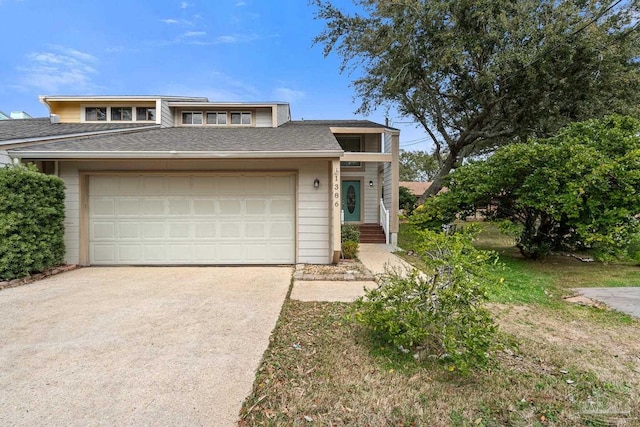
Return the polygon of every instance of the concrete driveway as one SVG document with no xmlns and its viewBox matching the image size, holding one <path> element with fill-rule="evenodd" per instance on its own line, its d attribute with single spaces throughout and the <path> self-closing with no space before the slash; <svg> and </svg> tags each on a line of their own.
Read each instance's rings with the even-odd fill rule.
<svg viewBox="0 0 640 427">
<path fill-rule="evenodd" d="M 636 317 L 640 318 L 640 287 L 608 287 L 606 288 L 576 288 L 575 291 L 589 298 L 605 303 L 610 307 Z"/>
<path fill-rule="evenodd" d="M 125 267 L 103 268 L 96 267 L 77 270 L 52 277 L 30 285 L 0 291 L 0 425 L 234 425 L 243 400 L 250 392 L 255 373 L 277 319 L 288 288 L 292 271 L 290 267 L 172 267 Z"/>
</svg>

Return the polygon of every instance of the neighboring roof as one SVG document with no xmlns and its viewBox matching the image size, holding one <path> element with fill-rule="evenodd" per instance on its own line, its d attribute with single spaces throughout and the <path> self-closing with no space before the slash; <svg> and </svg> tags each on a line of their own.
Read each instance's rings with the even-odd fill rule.
<svg viewBox="0 0 640 427">
<path fill-rule="evenodd" d="M 247 157 L 257 153 L 268 153 L 272 156 L 294 157 L 306 153 L 314 155 L 340 156 L 343 152 L 328 126 L 307 124 L 303 125 L 289 122 L 277 128 L 258 128 L 254 127 L 240 128 L 188 127 L 158 128 L 145 131 L 105 135 L 46 143 L 11 149 L 10 151 L 20 156 L 62 158 L 77 157 L 124 158 L 128 155 L 132 157 L 167 157 L 179 153 L 185 157 L 193 156 L 198 157 Z"/>
<path fill-rule="evenodd" d="M 399 186 L 408 188 L 414 196 L 422 196 L 427 189 L 431 186 L 431 182 L 399 182 Z"/>
<path fill-rule="evenodd" d="M 379 128 L 384 129 L 399 130 L 397 129 L 367 120 L 298 120 L 289 122 L 294 124 L 301 125 L 322 125 L 334 127 L 339 127 L 354 128 L 358 127 L 367 128 Z"/>
<path fill-rule="evenodd" d="M 52 124 L 49 118 L 35 118 L 31 119 L 7 120 L 0 121 L 0 145 L 6 144 L 23 142 L 27 140 L 50 137 L 63 137 L 117 130 L 129 130 L 138 128 L 157 127 L 155 124 L 125 123 L 62 123 Z"/>
</svg>

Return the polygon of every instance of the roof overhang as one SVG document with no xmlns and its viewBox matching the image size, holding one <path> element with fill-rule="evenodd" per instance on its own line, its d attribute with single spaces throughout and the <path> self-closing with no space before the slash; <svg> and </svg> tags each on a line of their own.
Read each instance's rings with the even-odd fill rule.
<svg viewBox="0 0 640 427">
<path fill-rule="evenodd" d="M 233 107 L 242 108 L 258 108 L 271 107 L 277 105 L 287 105 L 287 103 L 281 102 L 259 102 L 255 103 L 233 102 L 191 102 L 171 101 L 167 104 L 171 107 L 198 108 L 235 108 Z"/>
<path fill-rule="evenodd" d="M 231 152 L 227 151 L 223 152 L 209 151 L 49 151 L 39 150 L 30 151 L 26 150 L 16 151 L 7 150 L 11 158 L 26 159 L 119 159 L 214 159 L 273 158 L 338 158 L 344 153 L 340 151 L 328 150 L 300 151 L 239 151 Z"/>
<path fill-rule="evenodd" d="M 384 133 L 399 134 L 398 130 L 381 127 L 349 127 L 331 126 L 330 129 L 332 133 L 337 134 L 377 134 Z"/>
</svg>

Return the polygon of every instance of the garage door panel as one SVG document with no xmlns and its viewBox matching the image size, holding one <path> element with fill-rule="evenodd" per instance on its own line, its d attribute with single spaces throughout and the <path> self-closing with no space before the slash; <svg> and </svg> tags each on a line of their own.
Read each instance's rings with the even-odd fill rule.
<svg viewBox="0 0 640 427">
<path fill-rule="evenodd" d="M 89 187 L 89 255 L 91 264 L 192 264 L 293 263 L 295 258 L 295 175 L 248 174 L 244 175 L 191 175 L 185 174 L 151 175 L 91 175 Z"/>
</svg>

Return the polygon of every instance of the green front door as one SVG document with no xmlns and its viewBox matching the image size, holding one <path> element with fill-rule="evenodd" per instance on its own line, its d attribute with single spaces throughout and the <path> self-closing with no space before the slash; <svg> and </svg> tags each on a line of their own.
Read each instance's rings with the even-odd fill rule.
<svg viewBox="0 0 640 427">
<path fill-rule="evenodd" d="M 342 181 L 342 209 L 344 213 L 344 222 L 361 222 L 361 182 L 359 181 Z"/>
</svg>

